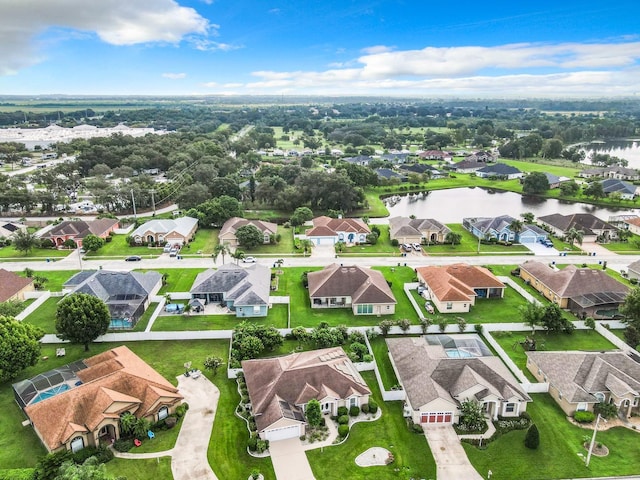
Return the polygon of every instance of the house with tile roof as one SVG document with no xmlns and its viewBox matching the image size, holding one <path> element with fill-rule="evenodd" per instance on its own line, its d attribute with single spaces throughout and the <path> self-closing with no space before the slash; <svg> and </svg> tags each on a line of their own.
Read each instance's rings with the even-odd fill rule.
<svg viewBox="0 0 640 480">
<path fill-rule="evenodd" d="M 261 233 L 263 237 L 263 244 L 269 244 L 271 240 L 271 237 L 277 233 L 277 226 L 275 223 L 258 220 L 249 220 L 238 217 L 232 217 L 224 223 L 219 233 L 219 242 L 234 247 L 240 246 L 235 232 L 240 228 L 247 225 L 251 225 L 257 228 Z"/>
<path fill-rule="evenodd" d="M 624 353 L 619 351 L 601 352 L 569 351 L 555 352 L 535 351 L 526 353 L 528 369 L 538 381 L 549 383 L 549 393 L 567 415 L 574 415 L 576 411 L 594 411 L 594 406 L 601 402 L 615 404 L 620 414 L 629 417 L 640 414 L 640 363 Z"/>
<path fill-rule="evenodd" d="M 13 272 L 0 268 L 0 302 L 13 301 L 24 301 L 26 292 L 34 291 L 35 290 L 33 278 L 22 277 Z"/>
<path fill-rule="evenodd" d="M 478 238 L 484 240 L 493 239 L 504 242 L 514 242 L 523 244 L 530 243 L 542 242 L 548 239 L 548 233 L 540 227 L 530 224 L 522 223 L 522 231 L 518 232 L 514 231 L 512 226 L 516 219 L 508 215 L 503 215 L 496 217 L 485 217 L 463 218 L 463 227 Z"/>
<path fill-rule="evenodd" d="M 107 238 L 111 232 L 118 228 L 119 223 L 118 219 L 103 218 L 91 221 L 78 220 L 72 221 L 64 221 L 47 231 L 41 238 L 44 239 L 49 239 L 53 242 L 55 246 L 60 247 L 68 240 L 73 240 L 80 249 L 84 238 L 91 234 L 103 239 Z"/>
<path fill-rule="evenodd" d="M 339 242 L 344 242 L 348 244 L 365 243 L 367 235 L 371 233 L 370 228 L 361 219 L 351 218 L 333 218 L 326 216 L 317 217 L 312 220 L 313 227 L 306 232 L 306 237 L 315 245 L 333 245 Z"/>
<path fill-rule="evenodd" d="M 308 286 L 311 308 L 315 309 L 330 308 L 351 308 L 354 315 L 389 315 L 395 313 L 395 306 L 397 302 L 387 282 L 381 272 L 366 267 L 331 264 L 322 270 L 308 273 Z"/>
<path fill-rule="evenodd" d="M 27 232 L 27 226 L 23 224 L 19 223 L 12 222 L 0 221 L 0 238 L 4 238 L 6 239 L 10 238 L 16 234 L 16 232 L 20 231 Z"/>
<path fill-rule="evenodd" d="M 292 354 L 273 358 L 248 360 L 242 361 L 242 368 L 258 431 L 260 438 L 272 441 L 299 437 L 305 434 L 306 421 L 304 415 L 306 404 L 312 399 L 319 400 L 323 413 L 335 416 L 339 407 L 361 406 L 368 403 L 371 391 L 354 365 L 341 347 L 328 348 Z"/>
<path fill-rule="evenodd" d="M 609 319 L 617 315 L 617 310 L 629 292 L 629 287 L 616 280 L 601 270 L 586 268 L 579 268 L 574 265 L 570 265 L 560 270 L 554 269 L 545 263 L 534 261 L 527 261 L 519 266 L 521 278 L 549 300 L 583 318 L 590 316 L 596 319 Z"/>
<path fill-rule="evenodd" d="M 503 298 L 506 286 L 486 268 L 460 263 L 444 266 L 423 266 L 415 269 L 419 281 L 425 288 L 425 297 L 430 299 L 440 313 L 455 313 L 468 312 L 475 303 L 477 298 L 491 299 L 496 298 Z"/>
<path fill-rule="evenodd" d="M 609 223 L 604 221 L 593 215 L 588 213 L 583 213 L 564 215 L 557 213 L 538 217 L 537 220 L 540 225 L 550 230 L 555 236 L 563 238 L 569 230 L 573 229 L 578 230 L 583 232 L 583 243 L 587 242 L 606 241 L 617 238 L 617 228 Z"/>
<path fill-rule="evenodd" d="M 162 420 L 174 412 L 183 399 L 177 388 L 125 346 L 121 346 L 53 370 L 30 379 L 15 383 L 13 387 L 15 397 L 48 452 L 53 452 L 66 449 L 75 452 L 89 446 L 98 446 L 102 443 L 109 444 L 121 436 L 120 416 L 126 412 L 153 422 Z"/>
<path fill-rule="evenodd" d="M 134 242 L 138 244 L 176 244 L 183 245 L 194 239 L 198 226 L 198 219 L 190 217 L 180 217 L 173 219 L 155 219 L 144 223 L 134 230 L 130 235 Z"/>
<path fill-rule="evenodd" d="M 484 167 L 479 169 L 475 172 L 478 177 L 485 178 L 496 178 L 517 179 L 522 178 L 524 174 L 520 170 L 515 167 L 502 163 L 496 163 L 496 164 L 484 166 Z"/>
<path fill-rule="evenodd" d="M 452 231 L 447 226 L 434 219 L 415 219 L 408 217 L 393 217 L 389 219 L 389 230 L 391 240 L 395 239 L 400 243 L 409 243 L 428 244 L 443 243 L 447 234 Z"/>
<path fill-rule="evenodd" d="M 201 300 L 205 305 L 212 302 L 225 306 L 239 318 L 248 317 L 264 317 L 268 315 L 271 272 L 269 268 L 259 264 L 255 263 L 245 268 L 234 264 L 225 264 L 216 270 L 209 269 L 197 275 L 190 290 L 191 298 Z"/>
<path fill-rule="evenodd" d="M 618 179 L 612 178 L 608 178 L 600 182 L 603 188 L 603 192 L 607 195 L 614 193 L 619 194 L 621 199 L 626 200 L 633 200 L 637 194 L 637 187 L 629 182 Z"/>
<path fill-rule="evenodd" d="M 420 337 L 394 338 L 386 339 L 392 366 L 406 394 L 405 415 L 410 417 L 415 424 L 459 423 L 461 404 L 469 399 L 480 403 L 494 421 L 499 417 L 517 417 L 526 410 L 528 404 L 531 400 L 508 369 L 499 358 L 491 355 L 472 357 L 450 358 L 442 345 L 433 345 L 426 341 L 425 335 Z"/>
<path fill-rule="evenodd" d="M 112 320 L 122 321 L 129 328 L 133 328 L 139 319 L 151 303 L 151 297 L 157 294 L 162 286 L 162 275 L 156 271 L 139 272 L 135 271 L 125 272 L 102 270 L 86 270 L 78 273 L 69 279 L 63 286 L 72 293 L 85 293 L 101 299 L 108 307 Z"/>
</svg>

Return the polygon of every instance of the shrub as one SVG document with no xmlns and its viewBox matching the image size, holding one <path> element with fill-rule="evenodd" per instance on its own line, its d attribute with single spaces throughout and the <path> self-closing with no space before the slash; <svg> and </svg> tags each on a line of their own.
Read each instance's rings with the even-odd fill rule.
<svg viewBox="0 0 640 480">
<path fill-rule="evenodd" d="M 411 431 L 415 433 L 422 434 L 424 433 L 424 431 L 421 425 L 419 424 L 412 423 L 411 427 Z"/>
<path fill-rule="evenodd" d="M 113 459 L 114 456 L 112 451 L 105 447 L 96 448 L 94 447 L 86 447 L 72 455 L 73 461 L 77 464 L 81 464 L 85 462 L 88 458 L 95 456 L 99 463 L 106 463 Z"/>
<path fill-rule="evenodd" d="M 26 468 L 24 469 L 14 469 L 4 470 L 0 471 L 0 480 L 34 480 L 34 469 L 30 468 Z"/>
<path fill-rule="evenodd" d="M 371 415 L 377 413 L 378 408 L 378 404 L 372 399 L 370 399 L 368 405 Z"/>
<path fill-rule="evenodd" d="M 525 446 L 530 449 L 537 449 L 539 446 L 540 440 L 539 436 L 539 432 L 536 425 L 532 424 L 527 431 L 527 433 L 524 442 Z"/>
<path fill-rule="evenodd" d="M 177 407 L 176 408 L 175 412 L 178 418 L 182 418 L 186 413 L 187 409 L 188 411 L 189 406 L 187 403 L 183 403 Z"/>
<path fill-rule="evenodd" d="M 132 439 L 124 439 L 120 438 L 114 442 L 113 447 L 116 451 L 121 452 L 127 452 L 131 450 L 133 448 L 134 444 Z"/>
<path fill-rule="evenodd" d="M 337 408 L 337 416 L 339 417 L 344 415 L 348 415 L 348 409 L 346 406 L 342 406 Z"/>
<path fill-rule="evenodd" d="M 577 422 L 582 423 L 591 423 L 595 419 L 595 415 L 593 412 L 587 411 L 576 411 L 574 415 L 574 418 Z"/>
<path fill-rule="evenodd" d="M 257 441 L 258 441 L 257 437 L 253 436 L 251 437 L 250 437 L 247 443 L 247 445 L 249 449 L 251 452 L 255 452 L 257 448 Z"/>
<path fill-rule="evenodd" d="M 256 448 L 258 453 L 262 453 L 268 449 L 269 445 L 269 441 L 267 440 L 258 440 L 257 443 Z"/>
<path fill-rule="evenodd" d="M 361 408 L 362 413 L 367 414 L 369 413 L 369 405 L 367 404 L 363 404 Z"/>
<path fill-rule="evenodd" d="M 357 406 L 351 406 L 349 410 L 349 414 L 350 416 L 355 417 L 359 415 L 360 413 L 360 408 Z"/>
<path fill-rule="evenodd" d="M 595 414 L 600 414 L 604 419 L 612 418 L 616 417 L 618 412 L 617 408 L 615 404 L 603 402 L 599 402 L 594 406 L 594 410 Z"/>
<path fill-rule="evenodd" d="M 341 425 L 348 424 L 349 422 L 349 416 L 347 415 L 343 415 L 339 417 L 338 418 L 338 423 Z"/>
<path fill-rule="evenodd" d="M 394 247 L 398 247 L 399 245 L 399 241 L 395 238 L 391 240 L 391 245 Z"/>
<path fill-rule="evenodd" d="M 70 460 L 72 456 L 71 452 L 67 450 L 63 450 L 57 452 L 48 454 L 40 458 L 37 463 L 33 476 L 34 480 L 47 480 L 55 478 L 58 473 L 59 467 L 66 461 Z"/>
<path fill-rule="evenodd" d="M 347 425 L 339 425 L 338 430 L 338 432 L 339 436 L 343 438 L 346 437 L 349 431 L 349 426 Z"/>
<path fill-rule="evenodd" d="M 370 354 L 365 354 L 362 359 L 363 362 L 368 363 L 372 362 L 373 360 L 373 356 Z"/>
<path fill-rule="evenodd" d="M 177 423 L 177 417 L 173 416 L 168 416 L 164 421 L 166 428 L 169 429 L 174 428 Z"/>
</svg>

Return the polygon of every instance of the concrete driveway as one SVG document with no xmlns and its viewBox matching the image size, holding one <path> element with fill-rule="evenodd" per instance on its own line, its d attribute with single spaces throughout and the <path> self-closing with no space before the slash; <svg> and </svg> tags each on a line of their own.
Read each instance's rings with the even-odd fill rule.
<svg viewBox="0 0 640 480">
<path fill-rule="evenodd" d="M 437 468 L 437 480 L 483 480 L 483 477 L 473 468 L 468 459 L 452 426 L 450 425 L 425 425 L 423 427 L 427 441 L 432 452 Z"/>
<path fill-rule="evenodd" d="M 270 442 L 269 449 L 275 474 L 278 480 L 315 480 L 310 466 L 301 442 L 298 438 Z"/>
<path fill-rule="evenodd" d="M 538 242 L 533 243 L 523 243 L 523 245 L 534 253 L 534 255 L 548 256 L 550 255 L 559 256 L 559 252 L 556 248 L 552 247 L 548 247 Z"/>
</svg>

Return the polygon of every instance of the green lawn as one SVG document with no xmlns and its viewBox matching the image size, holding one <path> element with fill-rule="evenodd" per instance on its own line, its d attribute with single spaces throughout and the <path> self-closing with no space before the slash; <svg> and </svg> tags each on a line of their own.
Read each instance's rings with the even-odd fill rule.
<svg viewBox="0 0 640 480">
<path fill-rule="evenodd" d="M 471 232 L 463 228 L 461 224 L 448 224 L 447 226 L 454 232 L 462 235 L 461 243 L 457 245 L 444 244 L 436 245 L 423 246 L 423 250 L 430 255 L 473 255 L 478 253 L 478 238 L 474 236 Z M 507 246 L 496 244 L 480 244 L 480 254 L 509 253 L 517 254 L 530 253 L 529 249 L 522 245 L 514 244 Z"/>
<path fill-rule="evenodd" d="M 533 402 L 526 408 L 540 432 L 540 447 L 536 450 L 530 450 L 524 446 L 525 431 L 516 431 L 506 434 L 482 449 L 462 443 L 468 457 L 478 472 L 485 475 L 490 469 L 493 473 L 492 480 L 528 480 L 633 475 L 640 471 L 640 443 L 636 432 L 620 427 L 598 432 L 596 440 L 607 446 L 611 453 L 606 457 L 598 457 L 592 456 L 589 468 L 585 467 L 584 462 L 587 452 L 583 445 L 583 437 L 593 432 L 573 425 L 567 421 L 564 413 L 548 394 L 532 394 Z"/>
<path fill-rule="evenodd" d="M 33 276 L 42 276 L 48 280 L 44 283 L 44 290 L 49 290 L 53 292 L 57 292 L 62 290 L 64 284 L 74 275 L 80 271 L 78 270 L 66 270 L 68 271 L 60 270 L 62 271 L 53 270 L 49 271 L 33 270 Z M 24 272 L 15 272 L 21 276 L 25 276 Z"/>
<path fill-rule="evenodd" d="M 287 304 L 275 304 L 269 311 L 267 317 L 262 317 L 238 318 L 235 314 L 223 315 L 203 315 L 199 314 L 165 315 L 158 316 L 153 324 L 152 331 L 176 331 L 217 330 L 231 330 L 244 320 L 248 320 L 253 324 L 258 324 L 270 326 L 274 326 L 277 328 L 287 328 Z"/>
<path fill-rule="evenodd" d="M 278 225 L 277 229 L 277 233 L 280 234 L 280 242 L 274 245 L 268 244 L 259 245 L 254 248 L 248 249 L 250 248 L 238 247 L 248 255 L 258 254 L 256 255 L 272 255 L 297 253 L 294 247 L 293 234 L 293 229 L 289 228 L 285 228 L 281 225 Z"/>
<path fill-rule="evenodd" d="M 470 309 L 469 313 L 454 314 L 457 316 L 461 316 L 469 323 L 493 323 L 516 322 L 521 322 L 521 315 L 518 307 L 528 304 L 527 300 L 512 288 L 507 286 L 505 290 L 503 298 L 476 298 L 475 303 Z M 444 318 L 449 319 L 450 315 L 443 314 Z M 455 319 L 451 314 L 452 319 L 450 321 L 454 323 Z"/>
<path fill-rule="evenodd" d="M 370 339 L 370 343 L 382 381 L 385 390 L 390 391 L 392 387 L 399 384 L 399 383 L 390 361 L 387 345 L 384 337 L 380 336 Z"/>
<path fill-rule="evenodd" d="M 55 323 L 55 319 L 57 306 L 58 302 L 64 297 L 49 297 L 43 304 L 24 319 L 24 321 L 39 327 L 46 333 L 51 334 L 56 334 Z"/>
<path fill-rule="evenodd" d="M 96 251 L 87 252 L 85 256 L 90 258 L 111 257 L 123 257 L 131 255 L 139 255 L 145 258 L 154 258 L 162 254 L 162 247 L 157 247 L 153 248 L 145 246 L 130 246 L 126 240 L 129 235 L 114 235 L 111 241 L 105 243 L 103 247 Z"/>
<path fill-rule="evenodd" d="M 167 269 L 155 269 L 152 271 L 156 271 L 163 275 L 166 275 L 166 284 L 162 286 L 159 292 L 160 296 L 169 292 L 188 292 L 191 288 L 196 277 L 200 273 L 206 270 L 207 268 L 165 268 Z M 212 262 L 208 268 L 213 268 L 215 267 Z"/>
<path fill-rule="evenodd" d="M 157 458 L 134 460 L 115 458 L 106 464 L 106 471 L 108 475 L 115 477 L 125 474 L 128 479 L 143 480 L 147 480 L 172 479 L 171 462 L 171 457 L 163 457 L 156 459 Z"/>
<path fill-rule="evenodd" d="M 621 254 L 640 254 L 640 235 L 633 234 L 626 242 L 613 242 L 609 243 L 601 244 L 603 247 L 613 252 Z"/>
<path fill-rule="evenodd" d="M 131 331 L 140 332 L 144 331 L 149 321 L 151 316 L 157 307 L 158 303 L 150 303 L 147 309 L 139 319 L 135 326 Z"/>
<path fill-rule="evenodd" d="M 183 418 L 180 418 L 174 428 L 166 430 L 154 430 L 155 437 L 152 439 L 144 439 L 140 447 L 134 447 L 129 453 L 139 453 L 160 452 L 168 450 L 173 448 L 177 439 L 182 423 Z"/>
<path fill-rule="evenodd" d="M 17 251 L 13 245 L 0 247 L 0 260 L 13 260 L 20 261 L 33 259 L 36 260 L 41 260 L 47 258 L 57 259 L 65 257 L 73 250 L 66 250 L 36 248 L 27 253 Z"/>
<path fill-rule="evenodd" d="M 396 256 L 400 257 L 401 253 L 399 247 L 392 247 L 389 235 L 389 226 L 381 224 L 376 226 L 380 229 L 380 235 L 376 244 L 374 245 L 368 244 L 346 247 L 343 252 L 338 254 L 340 257 L 366 255 L 377 255 L 384 254 L 384 256 Z"/>
<path fill-rule="evenodd" d="M 307 451 L 307 455 L 315 477 L 324 480 L 343 480 L 372 479 L 381 480 L 401 478 L 434 479 L 437 469 L 424 435 L 410 432 L 402 415 L 403 402 L 383 402 L 373 372 L 362 372 L 362 376 L 367 382 L 382 411 L 382 417 L 376 421 L 356 424 L 352 427 L 348 439 L 341 445 Z M 372 447 L 383 447 L 392 452 L 395 458 L 394 463 L 384 466 L 360 467 L 355 464 L 355 457 Z"/>
</svg>

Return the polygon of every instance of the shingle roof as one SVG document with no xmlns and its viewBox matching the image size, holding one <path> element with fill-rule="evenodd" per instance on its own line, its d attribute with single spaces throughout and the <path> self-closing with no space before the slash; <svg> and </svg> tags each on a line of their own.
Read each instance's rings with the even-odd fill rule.
<svg viewBox="0 0 640 480">
<path fill-rule="evenodd" d="M 74 289 L 74 293 L 87 293 L 98 297 L 105 301 L 109 298 L 118 295 L 137 296 L 146 297 L 158 283 L 163 276 L 159 273 L 154 271 L 142 272 L 121 272 L 102 270 L 94 271 L 89 275 Z M 66 283 L 73 283 L 76 276 L 74 276 Z M 79 275 L 85 276 L 82 271 Z"/>
<path fill-rule="evenodd" d="M 314 236 L 333 236 L 338 234 L 338 232 L 355 233 L 363 233 L 367 234 L 371 233 L 369 228 L 361 219 L 351 218 L 332 218 L 325 216 L 313 218 L 313 228 L 307 231 L 307 237 Z"/>
<path fill-rule="evenodd" d="M 585 234 L 589 235 L 593 235 L 595 230 L 615 230 L 615 226 L 603 221 L 591 214 L 585 213 L 581 213 L 566 215 L 556 213 L 544 216 L 538 217 L 538 220 L 554 227 L 564 232 L 566 232 L 572 228 L 584 231 Z"/>
<path fill-rule="evenodd" d="M 234 300 L 234 305 L 242 306 L 259 305 L 268 305 L 270 288 L 270 269 L 257 263 L 245 268 L 232 264 L 224 264 L 217 270 L 210 269 L 197 275 L 190 290 L 190 294 L 221 293 L 225 294 L 224 298 L 228 300 Z"/>
<path fill-rule="evenodd" d="M 627 194 L 634 195 L 636 192 L 636 186 L 628 182 L 622 180 L 616 179 L 605 179 L 600 182 L 602 185 L 604 193 L 609 194 L 609 193 L 618 192 L 622 194 Z"/>
<path fill-rule="evenodd" d="M 277 224 L 259 220 L 250 220 L 238 217 L 232 217 L 224 223 L 220 231 L 219 235 L 224 235 L 228 233 L 235 234 L 238 228 L 247 225 L 253 225 L 263 234 L 267 233 L 269 234 L 273 234 L 277 233 Z"/>
<path fill-rule="evenodd" d="M 445 235 L 451 231 L 447 226 L 434 219 L 414 219 L 407 217 L 394 217 L 389 219 L 390 234 L 392 239 L 401 236 L 422 236 L 422 232 L 431 232 L 435 231 Z"/>
<path fill-rule="evenodd" d="M 460 170 L 475 169 L 477 170 L 486 166 L 486 163 L 472 160 L 463 160 L 452 165 L 453 170 Z"/>
<path fill-rule="evenodd" d="M 85 238 L 87 235 L 92 234 L 98 236 L 104 235 L 109 230 L 113 227 L 118 224 L 119 220 L 115 219 L 105 218 L 91 221 L 78 220 L 74 221 L 64 221 L 55 226 L 44 235 L 44 238 L 49 238 L 57 236 L 72 236 L 76 238 Z"/>
<path fill-rule="evenodd" d="M 0 302 L 4 302 L 15 295 L 27 286 L 33 283 L 33 279 L 22 277 L 14 273 L 0 268 Z"/>
<path fill-rule="evenodd" d="M 343 266 L 332 264 L 320 271 L 308 273 L 308 285 L 310 297 L 352 296 L 352 304 L 376 304 L 397 303 L 391 290 L 381 272 L 358 266 Z"/>
<path fill-rule="evenodd" d="M 305 404 L 313 398 L 320 400 L 329 395 L 344 399 L 352 395 L 369 395 L 371 392 L 357 370 L 341 347 L 330 348 L 299 353 L 281 357 L 243 361 L 242 366 L 257 425 L 260 431 L 264 430 L 281 418 L 286 417 L 302 421 L 303 417 L 297 415 L 297 405 Z"/>
<path fill-rule="evenodd" d="M 187 217 L 181 217 L 174 219 L 155 219 L 147 222 L 138 227 L 131 233 L 131 237 L 142 236 L 148 231 L 158 234 L 165 234 L 174 231 L 185 237 L 191 232 L 198 222 L 197 218 Z"/>
<path fill-rule="evenodd" d="M 467 222 L 477 229 L 484 233 L 490 232 L 491 230 L 498 231 L 505 229 L 509 229 L 512 222 L 517 220 L 509 215 L 502 215 L 495 217 L 467 218 L 463 219 L 463 222 Z"/>
<path fill-rule="evenodd" d="M 447 266 L 426 266 L 416 268 L 416 272 L 422 277 L 434 295 L 441 301 L 468 301 L 477 295 L 473 289 L 482 288 L 505 288 L 505 285 L 501 282 L 487 269 L 483 267 L 469 265 L 467 264 L 460 263 Z"/>
<path fill-rule="evenodd" d="M 493 165 L 485 166 L 477 171 L 483 173 L 488 173 L 501 175 L 505 175 L 521 173 L 521 171 L 515 167 L 505 164 L 501 163 L 497 163 Z"/>
</svg>

